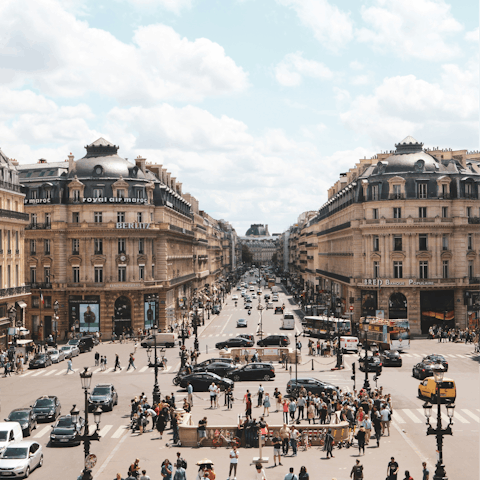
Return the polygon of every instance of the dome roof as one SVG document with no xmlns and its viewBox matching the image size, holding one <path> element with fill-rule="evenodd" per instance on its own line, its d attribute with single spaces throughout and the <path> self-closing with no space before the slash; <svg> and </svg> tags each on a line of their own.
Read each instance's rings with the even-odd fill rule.
<svg viewBox="0 0 480 480">
<path fill-rule="evenodd" d="M 117 155 L 119 147 L 112 144 L 103 138 L 100 138 L 91 144 L 86 146 L 87 154 L 82 158 L 75 162 L 72 169 L 67 176 L 72 177 L 76 176 L 80 178 L 90 177 L 123 178 L 145 179 L 145 175 L 137 166 Z"/>
</svg>

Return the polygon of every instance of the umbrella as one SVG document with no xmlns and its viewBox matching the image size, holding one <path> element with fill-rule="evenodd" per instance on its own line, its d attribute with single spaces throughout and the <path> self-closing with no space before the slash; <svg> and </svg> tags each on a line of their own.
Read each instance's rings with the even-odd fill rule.
<svg viewBox="0 0 480 480">
<path fill-rule="evenodd" d="M 200 460 L 195 464 L 199 465 L 212 465 L 215 463 L 210 460 L 206 458 Z"/>
</svg>

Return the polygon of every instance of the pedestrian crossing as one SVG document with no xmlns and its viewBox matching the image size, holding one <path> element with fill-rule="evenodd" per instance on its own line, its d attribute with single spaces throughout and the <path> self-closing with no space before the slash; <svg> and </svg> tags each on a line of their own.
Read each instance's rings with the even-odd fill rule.
<svg viewBox="0 0 480 480">
<path fill-rule="evenodd" d="M 409 423 L 418 424 L 426 423 L 424 412 L 422 408 L 416 409 L 394 409 L 392 416 L 392 421 L 400 425 L 404 425 Z M 460 411 L 455 410 L 453 419 L 454 423 L 478 425 L 480 422 L 480 416 L 469 409 L 459 409 Z M 449 424 L 449 418 L 445 412 L 441 412 L 442 422 L 447 422 L 444 424 Z M 479 412 L 480 408 L 475 411 Z"/>
<path fill-rule="evenodd" d="M 115 427 L 112 425 L 106 425 L 102 427 L 99 433 L 100 438 L 105 438 L 108 436 L 111 438 L 117 439 L 123 436 L 127 432 L 129 431 L 129 425 L 123 425 L 114 430 L 112 434 L 108 435 L 112 429 Z M 34 439 L 40 439 L 46 437 L 51 431 L 51 425 L 49 424 L 43 428 L 37 427 L 37 431 L 33 436 Z M 96 429 L 96 425 L 89 425 L 89 434 L 92 435 Z"/>
<path fill-rule="evenodd" d="M 67 375 L 67 369 L 66 367 L 61 369 L 50 369 L 28 370 L 21 374 L 14 378 L 32 377 L 43 377 Z M 125 366 L 120 370 L 115 371 L 113 367 L 108 368 L 103 372 L 99 367 L 92 371 L 93 375 L 98 373 L 103 375 L 110 374 L 116 374 L 114 375 L 122 374 L 145 373 L 154 373 L 154 367 L 144 366 L 142 368 L 138 367 L 136 370 L 132 369 L 128 370 Z M 159 373 L 168 373 L 173 369 L 170 365 L 165 369 L 159 368 Z M 74 369 L 68 373 L 69 376 L 78 373 L 81 369 Z"/>
</svg>

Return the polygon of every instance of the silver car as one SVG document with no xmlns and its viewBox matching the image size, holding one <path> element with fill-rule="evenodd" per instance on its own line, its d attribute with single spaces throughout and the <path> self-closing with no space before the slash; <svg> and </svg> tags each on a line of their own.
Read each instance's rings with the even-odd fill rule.
<svg viewBox="0 0 480 480">
<path fill-rule="evenodd" d="M 27 478 L 34 469 L 43 465 L 43 452 L 42 447 L 37 441 L 20 441 L 22 442 L 12 444 L 7 447 L 0 458 L 0 477 L 4 477 L 17 478 L 15 477 Z"/>
<path fill-rule="evenodd" d="M 80 354 L 78 347 L 71 345 L 65 345 L 60 348 L 60 351 L 63 351 L 65 355 L 65 358 L 71 358 Z"/>
<path fill-rule="evenodd" d="M 49 350 L 47 353 L 50 357 L 52 361 L 52 363 L 59 363 L 60 361 L 64 361 L 66 357 L 65 352 L 62 350 L 52 349 L 54 350 Z"/>
</svg>

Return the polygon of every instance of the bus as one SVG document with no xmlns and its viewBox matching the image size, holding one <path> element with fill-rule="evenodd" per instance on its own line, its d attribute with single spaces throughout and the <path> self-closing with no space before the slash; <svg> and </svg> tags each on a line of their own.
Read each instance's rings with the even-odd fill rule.
<svg viewBox="0 0 480 480">
<path fill-rule="evenodd" d="M 323 316 L 306 316 L 303 320 L 305 334 L 313 337 L 322 338 L 334 337 L 339 333 L 346 336 L 351 335 L 351 322 L 347 319 L 341 319 L 333 317 Z"/>
<path fill-rule="evenodd" d="M 295 319 L 293 313 L 289 312 L 285 312 L 283 315 L 281 329 L 285 329 L 292 330 L 295 328 Z"/>
<path fill-rule="evenodd" d="M 271 287 L 275 286 L 275 278 L 269 278 L 268 281 L 268 288 L 273 288 Z"/>
<path fill-rule="evenodd" d="M 376 343 L 381 350 L 391 350 L 404 351 L 410 349 L 410 331 L 408 319 L 393 319 L 389 320 L 376 317 L 367 317 L 369 324 L 367 334 L 367 343 Z M 360 325 L 365 322 L 363 316 L 360 321 Z"/>
</svg>

